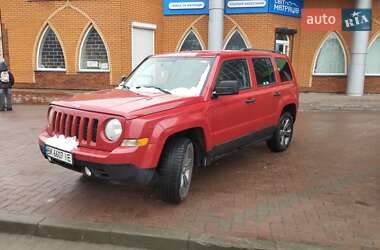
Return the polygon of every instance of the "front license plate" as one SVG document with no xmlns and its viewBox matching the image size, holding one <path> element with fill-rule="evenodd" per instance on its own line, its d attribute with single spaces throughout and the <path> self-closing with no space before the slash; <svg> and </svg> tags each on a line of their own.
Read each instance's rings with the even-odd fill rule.
<svg viewBox="0 0 380 250">
<path fill-rule="evenodd" d="M 73 158 L 72 153 L 69 153 L 49 146 L 46 146 L 46 154 L 47 156 L 59 161 L 72 165 L 73 165 Z"/>
</svg>

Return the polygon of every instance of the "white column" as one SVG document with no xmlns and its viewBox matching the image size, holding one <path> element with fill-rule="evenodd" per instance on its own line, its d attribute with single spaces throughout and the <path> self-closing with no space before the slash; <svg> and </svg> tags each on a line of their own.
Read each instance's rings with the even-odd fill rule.
<svg viewBox="0 0 380 250">
<path fill-rule="evenodd" d="M 355 31 L 352 35 L 352 47 L 350 64 L 348 74 L 347 91 L 347 95 L 352 96 L 362 96 L 364 92 L 364 86 L 366 66 L 366 61 L 368 50 L 368 45 L 369 31 Z M 372 7 L 372 0 L 356 0 L 356 8 L 371 9 Z"/>
<path fill-rule="evenodd" d="M 211 50 L 221 50 L 223 47 L 224 24 L 224 0 L 209 0 L 209 16 L 208 37 L 208 49 Z"/>
</svg>

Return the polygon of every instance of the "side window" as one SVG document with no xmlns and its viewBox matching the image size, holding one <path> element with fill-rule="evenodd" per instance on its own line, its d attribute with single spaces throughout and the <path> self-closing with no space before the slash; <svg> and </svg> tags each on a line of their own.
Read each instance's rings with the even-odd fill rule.
<svg viewBox="0 0 380 250">
<path fill-rule="evenodd" d="M 272 63 L 270 58 L 254 58 L 253 61 L 254 66 L 254 70 L 256 75 L 257 86 L 264 86 L 272 84 L 274 84 L 276 81 L 274 70 Z"/>
<path fill-rule="evenodd" d="M 237 59 L 233 60 L 225 61 L 222 66 L 217 80 L 217 84 L 222 81 L 233 80 L 237 80 L 241 83 L 240 89 L 247 89 L 251 87 L 250 83 L 250 79 L 248 65 L 246 60 L 244 59 Z"/>
<path fill-rule="evenodd" d="M 281 81 L 282 82 L 290 81 L 293 79 L 291 71 L 289 64 L 286 59 L 282 58 L 276 58 L 275 60 L 276 62 L 278 71 L 280 75 Z"/>
</svg>

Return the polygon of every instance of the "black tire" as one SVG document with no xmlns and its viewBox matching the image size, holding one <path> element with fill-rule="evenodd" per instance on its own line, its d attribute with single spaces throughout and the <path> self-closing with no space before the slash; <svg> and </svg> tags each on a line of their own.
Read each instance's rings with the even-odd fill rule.
<svg viewBox="0 0 380 250">
<path fill-rule="evenodd" d="M 293 130 L 294 120 L 293 116 L 289 113 L 288 112 L 284 112 L 281 116 L 279 120 L 279 123 L 271 139 L 267 140 L 267 145 L 269 149 L 273 152 L 282 152 L 286 150 L 289 146 L 291 143 L 293 135 Z"/>
<path fill-rule="evenodd" d="M 184 200 L 187 196 L 189 191 L 194 164 L 194 146 L 191 140 L 187 138 L 175 138 L 168 142 L 168 143 L 165 147 L 160 163 L 158 171 L 161 195 L 162 200 L 169 203 L 178 204 Z M 191 157 L 191 162 L 189 162 L 189 157 Z"/>
</svg>

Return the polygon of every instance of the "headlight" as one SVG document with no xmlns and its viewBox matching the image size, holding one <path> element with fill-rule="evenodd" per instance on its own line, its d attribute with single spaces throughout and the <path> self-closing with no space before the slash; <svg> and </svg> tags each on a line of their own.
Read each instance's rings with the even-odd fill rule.
<svg viewBox="0 0 380 250">
<path fill-rule="evenodd" d="M 105 127 L 105 135 L 107 138 L 108 139 L 112 141 L 116 141 L 121 136 L 122 132 L 122 126 L 121 122 L 117 119 L 113 119 L 108 121 Z"/>
</svg>

